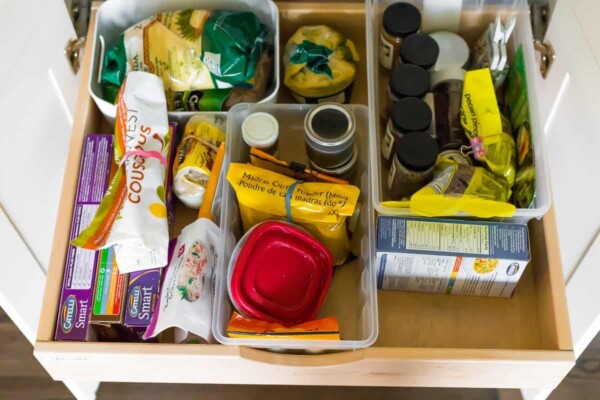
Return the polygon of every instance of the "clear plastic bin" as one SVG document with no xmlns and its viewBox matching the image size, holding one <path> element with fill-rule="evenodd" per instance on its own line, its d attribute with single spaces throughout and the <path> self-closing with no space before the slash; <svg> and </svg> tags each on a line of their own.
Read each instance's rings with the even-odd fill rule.
<svg viewBox="0 0 600 400">
<path fill-rule="evenodd" d="M 252 11 L 273 33 L 273 42 L 274 46 L 272 82 L 264 99 L 259 103 L 272 103 L 276 101 L 280 83 L 279 63 L 279 10 L 272 0 L 171 0 L 167 1 L 161 0 L 108 0 L 98 9 L 96 22 L 92 38 L 93 42 L 92 66 L 88 80 L 88 90 L 102 113 L 112 125 L 117 111 L 115 105 L 104 100 L 102 89 L 99 79 L 100 68 L 105 49 L 111 48 L 116 40 L 122 32 L 134 24 L 157 13 L 191 8 L 202 9 L 219 9 L 243 11 Z M 169 112 L 169 120 L 184 124 L 195 112 Z"/>
<path fill-rule="evenodd" d="M 228 337 L 226 329 L 233 310 L 227 290 L 227 275 L 231 254 L 242 234 L 241 220 L 234 191 L 223 176 L 223 191 L 221 225 L 223 246 L 216 270 L 216 283 L 213 313 L 213 334 L 218 341 L 224 344 L 276 349 L 294 349 L 310 351 L 333 350 L 349 350 L 367 347 L 374 343 L 378 335 L 378 318 L 376 296 L 376 282 L 372 262 L 375 252 L 374 222 L 370 191 L 369 168 L 370 143 L 369 139 L 368 110 L 367 106 L 349 105 L 356 118 L 356 141 L 359 153 L 354 184 L 361 188 L 361 213 L 356 235 L 360 248 L 361 256 L 341 266 L 336 267 L 330 290 L 317 318 L 333 316 L 338 318 L 342 340 L 338 341 L 237 339 Z M 228 114 L 227 149 L 223 171 L 227 171 L 230 162 L 249 162 L 249 148 L 242 139 L 241 124 L 248 115 L 255 112 L 268 112 L 278 120 L 280 128 L 279 148 L 282 159 L 296 161 L 308 165 L 304 142 L 304 118 L 311 106 L 305 105 L 244 104 L 235 105 Z"/>
<path fill-rule="evenodd" d="M 504 220 L 516 222 L 525 222 L 533 218 L 540 219 L 550 209 L 551 197 L 544 133 L 540 120 L 535 93 L 533 89 L 535 75 L 538 71 L 533 45 L 529 13 L 526 0 L 463 0 L 459 18 L 452 18 L 450 14 L 440 19 L 432 19 L 432 13 L 455 2 L 447 2 L 443 0 L 416 0 L 411 2 L 421 10 L 429 10 L 423 19 L 422 30 L 427 33 L 427 26 L 435 26 L 437 30 L 447 30 L 457 32 L 466 39 L 470 46 L 476 41 L 483 32 L 482 27 L 487 27 L 495 18 L 499 14 L 505 17 L 512 15 L 517 15 L 517 23 L 508 46 L 509 64 L 519 44 L 522 44 L 525 58 L 532 134 L 533 139 L 537 186 L 534 207 L 529 209 L 517 209 L 513 217 Z M 387 6 L 398 1 L 380 0 L 366 0 L 367 22 L 367 61 L 369 80 L 369 92 L 371 140 L 371 153 L 373 192 L 373 202 L 376 210 L 380 215 L 414 216 L 408 208 L 386 208 L 381 202 L 391 200 L 384 180 L 389 170 L 381 162 L 380 141 L 385 128 L 380 119 L 380 113 L 387 100 L 387 89 L 389 72 L 379 65 L 379 43 L 382 15 Z M 461 217 L 468 216 L 462 213 Z"/>
</svg>

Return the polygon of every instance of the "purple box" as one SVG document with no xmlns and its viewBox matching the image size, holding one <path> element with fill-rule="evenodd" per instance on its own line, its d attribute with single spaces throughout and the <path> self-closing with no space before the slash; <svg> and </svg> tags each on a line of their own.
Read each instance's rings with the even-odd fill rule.
<svg viewBox="0 0 600 400">
<path fill-rule="evenodd" d="M 94 280 L 98 255 L 97 251 L 78 248 L 69 244 L 67 252 L 62 292 L 58 310 L 58 315 L 55 336 L 55 340 L 65 340 L 84 341 L 90 339 L 91 332 L 88 328 L 91 311 L 94 288 Z M 95 134 L 85 136 L 79 172 L 79 178 L 74 208 L 70 238 L 71 241 L 83 230 L 87 227 L 92 220 L 110 182 L 110 171 L 113 164 L 113 134 Z"/>
<path fill-rule="evenodd" d="M 124 318 L 124 325 L 130 328 L 134 327 L 141 328 L 145 328 L 150 324 L 156 305 L 159 296 L 161 276 L 163 268 L 155 268 L 149 270 L 130 273 L 129 278 L 129 284 L 127 294 L 126 312 Z"/>
</svg>

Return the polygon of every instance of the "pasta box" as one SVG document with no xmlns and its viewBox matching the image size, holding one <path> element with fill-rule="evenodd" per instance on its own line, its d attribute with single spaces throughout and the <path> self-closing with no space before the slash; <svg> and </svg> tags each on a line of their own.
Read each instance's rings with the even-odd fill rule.
<svg viewBox="0 0 600 400">
<path fill-rule="evenodd" d="M 378 218 L 377 235 L 377 285 L 378 289 L 498 297 L 510 297 L 530 259 L 529 239 L 527 225 L 495 222 L 448 220 L 450 219 L 392 217 L 381 216 Z"/>
</svg>

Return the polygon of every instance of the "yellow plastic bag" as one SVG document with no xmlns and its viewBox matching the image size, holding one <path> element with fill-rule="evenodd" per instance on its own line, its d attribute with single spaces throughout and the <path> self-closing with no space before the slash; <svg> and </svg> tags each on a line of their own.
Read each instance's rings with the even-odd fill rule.
<svg viewBox="0 0 600 400">
<path fill-rule="evenodd" d="M 231 163 L 228 170 L 227 179 L 236 192 L 243 224 L 245 232 L 258 223 L 268 220 L 286 220 L 302 227 L 323 244 L 332 254 L 336 266 L 345 262 L 349 252 L 349 242 L 345 220 L 353 214 L 360 192 L 356 186 L 313 182 L 303 183 L 292 178 L 253 166 L 249 164 Z"/>
<path fill-rule="evenodd" d="M 511 193 L 510 188 L 505 180 L 498 177 L 481 167 L 477 167 L 455 163 L 447 159 L 439 159 L 436 168 L 436 173 L 433 181 L 413 195 L 410 202 L 411 212 L 420 215 L 430 217 L 455 215 L 461 212 L 465 212 L 473 216 L 481 218 L 502 217 L 510 217 L 514 215 L 516 209 L 513 204 L 508 203 Z"/>
<path fill-rule="evenodd" d="M 476 159 L 485 163 L 492 173 L 505 179 L 511 188 L 515 181 L 516 159 L 515 141 L 510 133 L 510 128 L 505 129 L 508 122 L 504 123 L 499 109 L 491 76 L 488 68 L 467 72 L 465 76 L 461 112 L 461 122 L 466 134 L 470 140 L 474 155 Z"/>
</svg>

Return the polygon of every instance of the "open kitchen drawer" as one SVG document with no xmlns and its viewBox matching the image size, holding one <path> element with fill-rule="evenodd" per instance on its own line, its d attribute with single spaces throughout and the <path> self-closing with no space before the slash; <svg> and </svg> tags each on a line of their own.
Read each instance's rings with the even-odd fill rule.
<svg viewBox="0 0 600 400">
<path fill-rule="evenodd" d="M 54 379 L 139 382 L 175 382 L 257 384 L 389 386 L 486 387 L 538 388 L 556 386 L 574 364 L 554 213 L 552 209 L 542 220 L 530 222 L 532 260 L 511 299 L 451 296 L 383 291 L 378 292 L 379 338 L 372 347 L 360 350 L 321 354 L 282 354 L 242 347 L 205 345 L 61 342 L 53 341 L 57 308 L 59 300 L 83 139 L 84 134 L 111 131 L 88 93 L 86 82 L 82 80 L 69 153 L 37 340 L 34 353 Z M 324 23 L 347 34 L 355 42 L 362 57 L 366 57 L 365 22 L 364 4 L 291 3 L 278 3 L 280 10 L 282 44 L 300 25 Z M 353 102 L 367 104 L 367 66 L 362 60 L 353 95 Z M 88 44 L 82 74 L 86 77 L 90 67 L 90 49 Z M 279 102 L 289 102 L 289 95 L 282 86 Z"/>
</svg>

